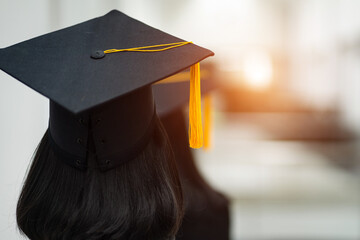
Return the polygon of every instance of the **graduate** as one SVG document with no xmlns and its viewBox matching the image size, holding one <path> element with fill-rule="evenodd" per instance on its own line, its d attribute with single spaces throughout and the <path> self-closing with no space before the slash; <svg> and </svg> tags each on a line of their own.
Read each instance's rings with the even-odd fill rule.
<svg viewBox="0 0 360 240">
<path fill-rule="evenodd" d="M 41 240 L 74 239 L 78 240 L 139 239 L 173 239 L 180 225 L 183 213 L 183 200 L 180 183 L 170 143 L 156 113 L 151 86 L 152 84 L 188 68 L 198 71 L 200 61 L 212 55 L 211 51 L 170 35 L 136 20 L 114 9 L 106 15 L 63 29 L 28 40 L 0 50 L 0 69 L 41 94 L 49 98 L 50 111 L 49 126 L 36 151 L 19 198 L 16 213 L 18 226 L 21 232 L 31 240 Z M 196 88 L 193 93 L 198 96 L 201 90 Z M 193 75 L 193 81 L 199 81 L 198 75 Z M 196 123 L 192 128 L 197 129 Z"/>
<path fill-rule="evenodd" d="M 183 188 L 184 204 L 184 218 L 181 226 L 176 236 L 177 240 L 229 240 L 229 201 L 225 196 L 212 188 L 201 175 L 196 165 L 188 140 L 188 133 L 192 129 L 188 129 L 184 112 L 184 106 L 189 102 L 189 73 L 183 72 L 179 78 L 179 74 L 172 77 L 172 82 L 167 84 L 157 84 L 153 86 L 153 91 L 158 113 L 168 135 L 173 150 L 180 175 L 180 180 Z M 203 64 L 201 68 L 201 89 L 204 100 L 204 140 L 203 144 L 205 148 L 210 146 L 210 133 L 211 111 L 211 100 L 210 91 L 214 90 L 217 84 L 214 78 L 214 70 L 212 65 L 205 65 Z"/>
</svg>

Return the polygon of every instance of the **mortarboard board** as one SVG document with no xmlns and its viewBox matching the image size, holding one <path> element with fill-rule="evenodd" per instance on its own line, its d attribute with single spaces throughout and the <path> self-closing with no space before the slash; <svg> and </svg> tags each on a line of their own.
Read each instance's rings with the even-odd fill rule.
<svg viewBox="0 0 360 240">
<path fill-rule="evenodd" d="M 80 168 L 86 168 L 86 158 L 89 134 L 92 134 L 100 169 L 106 170 L 120 164 L 122 159 L 128 159 L 134 156 L 145 146 L 152 124 L 154 113 L 154 104 L 150 84 L 154 83 L 195 65 L 206 57 L 213 55 L 211 51 L 170 35 L 134 19 L 114 9 L 106 15 L 63 29 L 28 40 L 0 50 L 0 68 L 7 73 L 31 88 L 50 99 L 50 119 L 49 123 L 50 137 L 56 152 L 71 165 Z M 125 50 L 118 53 L 113 48 Z"/>
</svg>

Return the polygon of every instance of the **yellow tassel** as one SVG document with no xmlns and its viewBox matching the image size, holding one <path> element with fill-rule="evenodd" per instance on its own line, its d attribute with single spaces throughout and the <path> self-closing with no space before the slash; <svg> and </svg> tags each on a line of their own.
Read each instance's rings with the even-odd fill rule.
<svg viewBox="0 0 360 240">
<path fill-rule="evenodd" d="M 201 103 L 201 99 L 200 76 L 200 63 L 197 63 L 190 67 L 190 88 L 189 111 L 189 143 L 191 148 L 199 148 L 203 146 L 203 133 L 202 124 Z"/>
<path fill-rule="evenodd" d="M 204 96 L 204 132 L 204 147 L 206 150 L 210 149 L 211 145 L 211 137 L 212 119 L 212 100 L 210 94 L 206 94 L 208 95 Z"/>
</svg>

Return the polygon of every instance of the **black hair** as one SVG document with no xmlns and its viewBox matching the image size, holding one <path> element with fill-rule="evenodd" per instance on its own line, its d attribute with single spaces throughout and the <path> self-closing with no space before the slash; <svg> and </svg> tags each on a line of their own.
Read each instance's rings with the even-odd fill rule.
<svg viewBox="0 0 360 240">
<path fill-rule="evenodd" d="M 213 189 L 202 176 L 197 167 L 193 155 L 189 146 L 186 121 L 182 109 L 179 108 L 160 118 L 167 132 L 175 157 L 177 165 L 179 170 L 181 183 L 183 188 L 185 210 L 184 219 L 176 237 L 177 240 L 185 239 L 190 240 L 206 239 L 207 240 L 225 240 L 229 239 L 229 227 L 230 223 L 229 216 L 229 201 L 223 194 Z"/>
<path fill-rule="evenodd" d="M 89 167 L 83 171 L 74 168 L 64 163 L 54 154 L 46 132 L 38 147 L 18 201 L 17 210 L 17 222 L 21 232 L 33 240 L 67 240 L 71 239 L 82 240 L 118 240 L 127 239 L 131 240 L 144 239 L 155 240 L 170 239 L 176 234 L 181 222 L 183 211 L 182 207 L 183 201 L 180 183 L 173 154 L 164 129 L 157 117 L 154 132 L 146 148 L 135 158 L 111 170 L 104 172 L 91 166 L 96 157 L 90 153 L 88 159 Z"/>
</svg>

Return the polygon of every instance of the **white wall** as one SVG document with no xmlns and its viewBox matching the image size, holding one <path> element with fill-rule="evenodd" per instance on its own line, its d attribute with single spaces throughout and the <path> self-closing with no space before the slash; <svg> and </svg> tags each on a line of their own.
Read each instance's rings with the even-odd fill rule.
<svg viewBox="0 0 360 240">
<path fill-rule="evenodd" d="M 335 106 L 340 110 L 341 117 L 348 128 L 360 134 L 360 109 L 358 105 L 360 101 L 360 72 L 359 68 L 360 60 L 360 20 L 358 12 L 360 8 L 360 1 L 354 0 L 305 0 L 301 1 L 288 1 L 289 8 L 287 33 L 288 37 L 287 50 L 290 62 L 289 77 L 289 85 L 291 90 L 295 92 L 303 101 L 316 106 L 320 109 Z"/>
<path fill-rule="evenodd" d="M 0 239 L 20 239 L 19 235 L 16 230 L 16 226 L 15 213 L 17 200 L 24 176 L 30 159 L 47 126 L 47 103 L 46 99 L 23 85 L 0 70 L 0 181 Z M 49 16 L 47 3 L 45 0 L 27 1 L 20 1 L 2 0 L 0 3 L 0 47 L 2 48 L 38 35 L 51 30 L 48 20 Z"/>
</svg>

